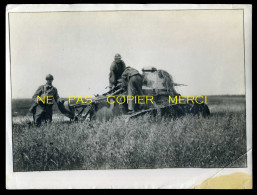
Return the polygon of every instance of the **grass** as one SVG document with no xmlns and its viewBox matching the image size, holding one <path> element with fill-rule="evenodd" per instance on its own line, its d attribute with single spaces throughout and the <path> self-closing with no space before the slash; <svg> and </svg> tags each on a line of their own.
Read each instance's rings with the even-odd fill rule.
<svg viewBox="0 0 257 195">
<path fill-rule="evenodd" d="M 246 167 L 246 131 L 245 108 L 245 101 L 244 97 L 230 97 L 231 102 L 218 96 L 209 98 L 209 105 L 212 113 L 209 118 L 195 117 L 190 115 L 174 120 L 166 120 L 159 118 L 153 118 L 147 115 L 136 119 L 131 120 L 127 123 L 121 118 L 116 118 L 111 121 L 89 123 L 87 122 L 71 123 L 64 121 L 60 118 L 51 124 L 44 125 L 39 128 L 33 126 L 28 127 L 24 121 L 17 123 L 13 123 L 13 149 L 14 171 L 39 171 L 58 170 L 93 169 L 124 169 L 147 168 L 202 167 L 202 168 L 227 167 Z"/>
</svg>

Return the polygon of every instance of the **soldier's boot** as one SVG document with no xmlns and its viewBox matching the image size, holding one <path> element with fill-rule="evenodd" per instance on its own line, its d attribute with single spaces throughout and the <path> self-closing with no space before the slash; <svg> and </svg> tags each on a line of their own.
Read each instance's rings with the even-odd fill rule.
<svg viewBox="0 0 257 195">
<path fill-rule="evenodd" d="M 41 125 L 41 120 L 42 122 L 41 117 L 38 117 L 35 121 L 35 125 L 38 127 L 42 126 Z"/>
</svg>

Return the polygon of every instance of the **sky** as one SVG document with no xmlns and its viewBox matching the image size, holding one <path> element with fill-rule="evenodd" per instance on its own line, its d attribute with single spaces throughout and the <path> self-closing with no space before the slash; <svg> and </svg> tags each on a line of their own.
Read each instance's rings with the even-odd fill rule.
<svg viewBox="0 0 257 195">
<path fill-rule="evenodd" d="M 107 91 L 109 70 L 115 54 L 120 53 L 126 65 L 133 67 L 140 71 L 144 66 L 151 66 L 168 71 L 173 77 L 174 82 L 189 85 L 175 88 L 182 95 L 211 95 L 234 94 L 245 94 L 244 71 L 243 10 L 181 10 L 177 11 L 120 11 L 90 12 L 54 12 L 32 13 L 9 13 L 10 29 L 11 76 L 12 98 L 31 98 L 38 87 L 46 82 L 44 77 L 48 74 L 52 74 L 54 78 L 53 84 L 58 90 L 60 97 L 77 96 L 84 96 L 101 94 Z"/>
</svg>

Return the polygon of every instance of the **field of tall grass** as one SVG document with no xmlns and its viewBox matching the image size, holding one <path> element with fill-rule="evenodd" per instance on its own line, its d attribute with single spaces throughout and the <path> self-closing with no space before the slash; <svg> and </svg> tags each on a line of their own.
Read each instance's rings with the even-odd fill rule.
<svg viewBox="0 0 257 195">
<path fill-rule="evenodd" d="M 58 115 L 51 124 L 42 125 L 38 128 L 34 126 L 27 126 L 25 118 L 21 115 L 13 115 L 13 123 L 12 127 L 13 135 L 13 149 L 14 171 L 38 171 L 88 169 L 122 169 L 155 168 L 201 167 L 205 168 L 213 167 L 246 167 L 246 130 L 245 107 L 245 96 L 213 96 L 208 98 L 208 105 L 212 114 L 209 118 L 195 117 L 189 115 L 175 119 L 169 119 L 153 118 L 147 115 L 131 120 L 126 123 L 123 117 L 115 118 L 110 121 L 98 122 L 85 122 L 71 123 Z M 19 113 L 19 111 L 16 106 L 16 111 L 12 111 Z"/>
</svg>

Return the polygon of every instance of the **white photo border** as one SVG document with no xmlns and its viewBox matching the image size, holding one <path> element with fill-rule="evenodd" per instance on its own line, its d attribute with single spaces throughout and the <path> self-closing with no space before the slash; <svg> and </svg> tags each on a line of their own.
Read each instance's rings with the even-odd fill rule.
<svg viewBox="0 0 257 195">
<path fill-rule="evenodd" d="M 103 189 L 116 189 L 129 188 L 146 189 L 165 188 L 180 189 L 191 188 L 202 183 L 206 179 L 215 176 L 224 175 L 236 172 L 243 172 L 252 175 L 252 6 L 245 4 L 107 4 L 69 4 L 63 5 L 57 4 L 53 5 L 33 4 L 18 4 L 16 5 L 7 5 L 6 10 L 6 188 L 9 189 Z M 195 9 L 199 10 L 204 9 L 244 9 L 244 25 L 245 47 L 245 73 L 246 95 L 246 108 L 247 148 L 247 168 L 176 168 L 154 169 L 108 170 L 84 170 L 62 171 L 28 172 L 13 172 L 12 143 L 12 130 L 11 107 L 11 88 L 10 63 L 9 27 L 8 14 L 15 12 L 39 12 L 74 11 L 103 11 L 154 10 L 189 10 Z"/>
</svg>

